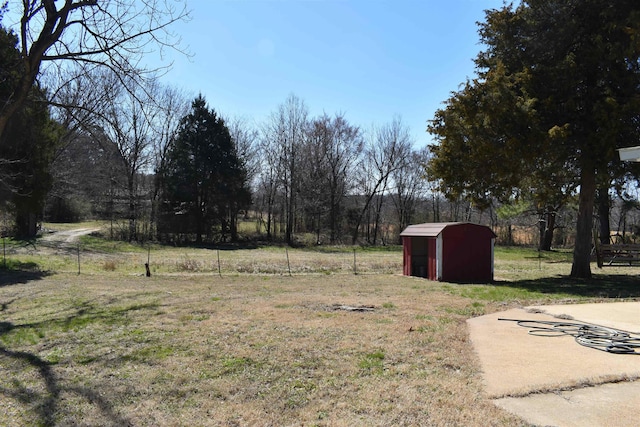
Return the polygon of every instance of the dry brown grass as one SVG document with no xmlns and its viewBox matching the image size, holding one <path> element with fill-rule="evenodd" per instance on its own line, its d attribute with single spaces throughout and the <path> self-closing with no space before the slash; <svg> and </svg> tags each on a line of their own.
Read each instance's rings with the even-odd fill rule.
<svg viewBox="0 0 640 427">
<path fill-rule="evenodd" d="M 314 426 L 509 426 L 525 424 L 494 406 L 483 394 L 478 364 L 467 335 L 465 319 L 521 304 L 540 304 L 555 299 L 579 299 L 601 295 L 588 287 L 569 290 L 560 276 L 571 269 L 564 253 L 540 256 L 533 251 L 501 249 L 496 257 L 496 274 L 501 286 L 443 284 L 401 276 L 402 252 L 356 250 L 358 276 L 353 274 L 353 251 L 336 248 L 331 252 L 278 248 L 226 251 L 200 249 L 121 246 L 118 242 L 85 242 L 81 252 L 82 274 L 78 275 L 78 248 L 59 245 L 11 248 L 11 260 L 22 272 L 0 273 L 0 425 L 271 426 L 295 425 Z M 336 305 L 373 306 L 373 312 L 335 310 Z M 610 287 L 608 298 L 636 288 L 630 281 L 626 288 Z M 151 261 L 152 278 L 143 277 L 143 264 Z M 627 269 L 624 274 L 635 276 L 640 269 Z"/>
<path fill-rule="evenodd" d="M 110 273 L 93 275 L 57 274 L 38 280 L 7 284 L 0 288 L 0 421 L 4 425 L 137 425 L 281 426 L 286 425 L 324 426 L 419 425 L 509 426 L 523 424 L 493 405 L 482 394 L 480 372 L 467 335 L 465 320 L 471 312 L 496 310 L 490 305 L 472 306 L 469 299 L 457 296 L 454 287 L 390 274 L 367 275 L 241 276 L 185 275 L 138 277 Z M 334 309 L 334 304 L 374 306 L 374 312 L 353 312 Z"/>
</svg>

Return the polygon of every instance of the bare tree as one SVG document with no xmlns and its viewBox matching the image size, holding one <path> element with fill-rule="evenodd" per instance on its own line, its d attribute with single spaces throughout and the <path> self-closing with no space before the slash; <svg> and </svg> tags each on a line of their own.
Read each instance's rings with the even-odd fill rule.
<svg viewBox="0 0 640 427">
<path fill-rule="evenodd" d="M 153 157 L 152 162 L 152 171 L 154 176 L 152 190 L 150 194 L 150 201 L 151 205 L 150 220 L 152 227 L 157 227 L 158 215 L 162 184 L 159 172 L 162 170 L 167 160 L 167 154 L 171 143 L 175 139 L 180 121 L 190 110 L 192 98 L 180 90 L 174 87 L 161 85 L 156 81 L 148 88 L 149 100 L 154 102 L 146 107 L 152 111 L 147 117 L 151 124 L 151 133 Z"/>
<path fill-rule="evenodd" d="M 427 161 L 427 147 L 421 150 L 417 151 L 412 151 L 409 156 L 401 160 L 399 167 L 391 173 L 391 177 L 394 187 L 391 196 L 397 215 L 398 233 L 412 223 L 418 201 L 424 196 L 427 188 L 427 182 L 424 168 Z"/>
<path fill-rule="evenodd" d="M 131 241 L 137 239 L 137 231 L 136 222 L 138 218 L 140 182 L 140 176 L 151 169 L 152 153 L 152 125 L 153 103 L 146 99 L 146 94 L 141 91 L 133 92 L 111 87 L 114 96 L 113 101 L 104 113 L 101 129 L 111 143 L 116 147 L 124 169 L 126 173 L 125 180 L 123 184 L 128 205 L 127 214 L 129 225 L 127 240 Z"/>
<path fill-rule="evenodd" d="M 49 94 L 48 101 L 51 106 L 52 116 L 67 132 L 66 138 L 72 138 L 82 128 L 86 129 L 97 125 L 100 121 L 100 117 L 109 107 L 113 100 L 112 86 L 119 87 L 120 83 L 118 77 L 113 73 L 91 67 L 86 67 L 82 71 L 78 69 L 57 74 L 44 76 L 40 79 L 44 87 L 56 89 Z"/>
<path fill-rule="evenodd" d="M 316 236 L 316 243 L 320 245 L 323 220 L 328 212 L 329 202 L 329 194 L 327 184 L 327 178 L 329 174 L 329 166 L 325 155 L 333 137 L 329 119 L 326 115 L 310 122 L 308 127 L 307 134 L 300 151 L 300 168 L 305 172 L 300 177 L 300 203 L 302 214 L 301 223 L 305 231 L 313 231 Z"/>
<path fill-rule="evenodd" d="M 158 79 L 145 79 L 143 84 L 126 86 L 122 79 L 109 69 L 94 69 L 65 81 L 51 98 L 56 119 L 67 130 L 66 143 L 61 150 L 62 156 L 68 156 L 71 151 L 81 155 L 83 151 L 74 141 L 80 138 L 87 147 L 85 161 L 93 165 L 94 173 L 85 179 L 104 181 L 102 188 L 107 203 L 103 213 L 113 219 L 118 199 L 124 199 L 127 206 L 124 213 L 129 220 L 129 225 L 123 233 L 127 239 L 135 239 L 137 232 L 137 221 L 142 215 L 149 220 L 143 224 L 146 228 L 144 235 L 151 237 L 154 233 L 160 184 L 155 173 L 162 167 L 166 157 L 167 148 L 174 137 L 179 121 L 189 110 L 189 99 L 178 89 L 160 84 Z M 56 167 L 57 188 L 64 188 L 64 182 L 73 183 L 77 174 L 63 168 Z M 101 151 L 100 174 L 92 159 L 97 155 L 89 152 L 95 146 L 99 146 Z M 145 201 L 139 187 L 143 182 L 146 188 L 144 192 L 149 198 Z M 150 209 L 138 210 L 144 200 Z M 103 160 L 117 159 L 117 165 Z M 69 160 L 62 159 L 61 164 Z"/>
<path fill-rule="evenodd" d="M 367 229 L 373 225 L 373 234 L 367 236 L 369 243 L 376 244 L 380 227 L 382 210 L 391 174 L 401 166 L 411 149 L 411 139 L 409 129 L 402 122 L 400 117 L 396 117 L 389 123 L 373 130 L 364 151 L 364 156 L 359 166 L 359 184 L 361 193 L 364 197 L 364 202 L 359 215 L 352 231 L 352 245 L 357 242 L 360 227 L 371 207 L 373 207 L 373 218 L 367 218 Z"/>
<path fill-rule="evenodd" d="M 337 114 L 332 118 L 325 114 L 311 122 L 305 157 L 308 164 L 305 168 L 304 179 L 308 182 L 306 196 L 315 208 L 318 223 L 320 213 L 324 214 L 327 218 L 331 243 L 336 243 L 339 235 L 344 199 L 353 184 L 351 178 L 356 163 L 363 145 L 363 141 L 358 127 L 350 125 L 342 114 Z M 318 241 L 320 224 L 317 224 Z"/>
<path fill-rule="evenodd" d="M 89 209 L 99 215 L 106 215 L 113 219 L 116 207 L 115 201 L 118 193 L 115 183 L 125 173 L 115 145 L 110 143 L 102 129 L 107 117 L 107 113 L 113 104 L 115 92 L 119 92 L 120 84 L 114 73 L 94 69 L 78 75 L 66 75 L 65 82 L 49 97 L 52 115 L 65 132 L 51 168 L 55 183 L 49 196 L 49 213 L 54 218 L 58 217 L 78 219 L 82 213 L 77 209 L 88 203 L 92 205 Z"/>
<path fill-rule="evenodd" d="M 152 46 L 158 46 L 160 50 L 177 47 L 179 39 L 169 31 L 171 24 L 188 18 L 186 4 L 181 1 L 155 0 L 66 0 L 62 1 L 48 0 L 15 0 L 8 2 L 9 10 L 21 16 L 15 25 L 22 60 L 20 78 L 7 102 L 0 106 L 0 138 L 4 133 L 8 121 L 24 104 L 35 81 L 41 73 L 67 73 L 75 66 L 84 72 L 87 66 L 96 68 L 107 67 L 118 76 L 130 82 L 138 82 L 145 71 L 139 67 L 141 57 L 152 50 Z"/>
<path fill-rule="evenodd" d="M 264 224 L 266 230 L 267 240 L 271 240 L 276 233 L 277 215 L 277 201 L 279 190 L 278 174 L 279 158 L 276 144 L 272 142 L 271 137 L 272 135 L 270 126 L 265 125 L 261 131 L 257 146 L 258 158 L 258 173 L 256 193 L 259 212 L 259 231 Z M 264 217 L 266 209 L 266 219 Z"/>
<path fill-rule="evenodd" d="M 113 218 L 115 206 L 114 202 L 116 198 L 115 177 L 123 176 L 124 172 L 121 167 L 121 162 L 115 147 L 106 143 L 106 139 L 80 129 L 69 133 L 65 137 L 65 143 L 58 152 L 51 166 L 52 182 L 52 187 L 47 196 L 46 212 L 50 221 L 60 221 L 69 222 L 78 221 L 88 217 L 93 213 L 101 217 Z"/>
<path fill-rule="evenodd" d="M 308 113 L 307 108 L 303 100 L 291 94 L 286 99 L 271 116 L 265 127 L 263 134 L 264 141 L 268 144 L 267 149 L 271 154 L 271 164 L 267 165 L 277 176 L 278 185 L 282 190 L 284 204 L 285 238 L 287 244 L 293 244 L 293 235 L 296 222 L 296 213 L 301 170 L 301 147 L 306 136 L 307 119 Z"/>
</svg>

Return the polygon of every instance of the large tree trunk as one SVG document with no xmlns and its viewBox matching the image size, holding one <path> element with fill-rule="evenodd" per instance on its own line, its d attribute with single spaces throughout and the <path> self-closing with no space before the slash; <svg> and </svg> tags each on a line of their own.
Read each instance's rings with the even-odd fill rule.
<svg viewBox="0 0 640 427">
<path fill-rule="evenodd" d="M 137 239 L 136 230 L 137 232 L 136 219 L 136 200 L 134 176 L 131 172 L 128 177 L 128 182 L 127 186 L 128 196 L 129 201 L 128 208 L 129 223 L 128 240 L 130 242 Z"/>
<path fill-rule="evenodd" d="M 372 244 L 375 246 L 377 243 L 377 239 L 380 228 L 381 211 L 384 203 L 384 194 L 381 194 L 375 206 L 374 223 L 373 235 Z"/>
<path fill-rule="evenodd" d="M 539 249 L 542 251 L 551 251 L 552 247 L 556 216 L 554 207 L 549 206 L 546 211 L 543 215 L 543 220 L 540 221 L 540 242 Z"/>
<path fill-rule="evenodd" d="M 576 239 L 573 257 L 573 261 L 571 273 L 571 277 L 578 278 L 591 278 L 590 260 L 591 256 L 592 240 L 592 233 L 593 213 L 596 189 L 596 180 L 595 167 L 591 165 L 583 166 L 580 183 L 580 190 L 576 232 Z"/>
<path fill-rule="evenodd" d="M 610 218 L 609 220 L 610 206 L 611 205 L 608 192 L 608 188 L 603 187 L 598 189 L 597 196 L 597 203 L 599 222 L 600 228 L 599 226 L 600 234 L 599 239 L 601 244 L 610 244 L 610 237 L 611 233 L 610 228 Z"/>
<path fill-rule="evenodd" d="M 230 210 L 229 223 L 231 242 L 236 242 L 239 240 L 238 231 L 238 219 L 239 209 L 236 204 L 237 203 L 232 203 L 229 209 Z"/>
<path fill-rule="evenodd" d="M 337 225 L 338 221 L 337 220 L 339 208 L 336 202 L 335 186 L 331 185 L 330 204 L 329 218 L 330 230 L 330 244 L 335 244 L 337 240 Z"/>
<path fill-rule="evenodd" d="M 37 217 L 35 213 L 30 212 L 26 212 L 20 211 L 16 216 L 16 227 L 17 235 L 22 238 L 36 238 L 38 229 L 37 226 Z"/>
<path fill-rule="evenodd" d="M 286 211 L 285 237 L 286 244 L 289 246 L 293 246 L 293 230 L 295 222 L 294 219 L 294 190 L 291 188 L 291 192 L 287 202 Z"/>
</svg>

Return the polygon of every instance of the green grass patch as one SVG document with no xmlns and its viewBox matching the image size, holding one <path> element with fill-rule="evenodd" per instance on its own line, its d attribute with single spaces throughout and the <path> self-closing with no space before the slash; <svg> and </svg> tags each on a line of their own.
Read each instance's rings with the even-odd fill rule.
<svg viewBox="0 0 640 427">
<path fill-rule="evenodd" d="M 241 372 L 250 367 L 256 365 L 256 363 L 253 359 L 246 357 L 228 357 L 223 359 L 221 364 L 223 368 L 223 374 L 233 374 Z"/>
<path fill-rule="evenodd" d="M 450 314 L 454 314 L 462 316 L 469 318 L 470 317 L 475 317 L 480 316 L 485 314 L 485 305 L 479 302 L 475 301 L 468 305 L 463 308 L 446 307 L 444 311 Z"/>
<path fill-rule="evenodd" d="M 11 329 L 7 332 L 0 335 L 0 341 L 7 346 L 13 346 L 34 345 L 38 343 L 41 339 L 45 337 L 45 332 L 39 328 L 26 326 L 25 327 L 19 326 Z"/>
<path fill-rule="evenodd" d="M 69 223 L 62 223 L 44 222 L 42 225 L 43 230 L 48 231 L 66 231 L 78 229 L 83 228 L 102 228 L 108 226 L 108 222 L 102 221 L 81 221 L 83 222 Z"/>
<path fill-rule="evenodd" d="M 97 323 L 105 323 L 109 319 L 91 315 L 82 315 L 69 318 L 59 323 L 61 330 L 65 332 L 72 331 L 77 331 L 81 329 L 85 328 L 92 324 Z"/>
<path fill-rule="evenodd" d="M 42 270 L 39 262 L 30 260 L 19 260 L 10 258 L 0 259 L 0 272 L 4 271 L 7 272 L 41 272 Z"/>
<path fill-rule="evenodd" d="M 516 246 L 495 246 L 494 251 L 495 257 L 504 261 L 537 261 L 539 260 L 545 262 L 571 262 L 572 258 L 572 252 L 566 249 L 550 251 L 539 251 L 535 248 Z"/>
<path fill-rule="evenodd" d="M 75 359 L 76 364 L 77 363 L 83 365 L 88 365 L 100 359 L 96 356 L 82 355 Z"/>
<path fill-rule="evenodd" d="M 380 253 L 380 252 L 384 253 L 388 252 L 389 253 L 397 253 L 401 254 L 403 249 L 402 245 L 386 245 L 382 246 L 365 246 L 357 250 L 366 253 Z"/>
<path fill-rule="evenodd" d="M 381 374 L 384 369 L 384 363 L 385 355 L 383 351 L 379 350 L 372 353 L 367 354 L 359 361 L 358 366 L 361 370 L 374 374 Z"/>
<path fill-rule="evenodd" d="M 143 245 L 121 241 L 109 240 L 103 238 L 99 236 L 89 235 L 84 235 L 79 237 L 79 241 L 81 245 L 82 250 L 87 250 L 105 253 L 115 253 L 130 252 L 135 253 L 146 252 L 150 249 L 148 245 Z M 151 250 L 158 250 L 158 246 L 154 246 Z"/>
<path fill-rule="evenodd" d="M 134 351 L 129 354 L 124 356 L 124 359 L 127 360 L 152 364 L 166 359 L 174 354 L 175 350 L 173 347 L 161 344 L 155 344 L 153 345 L 149 345 Z"/>
<path fill-rule="evenodd" d="M 64 350 L 57 348 L 55 348 L 47 354 L 45 355 L 43 359 L 48 363 L 53 365 L 56 364 L 60 363 L 63 359 L 65 355 L 65 354 Z"/>
<path fill-rule="evenodd" d="M 308 403 L 310 398 L 310 394 L 316 390 L 317 386 L 313 381 L 305 379 L 306 380 L 295 379 L 292 384 L 287 397 L 285 405 L 288 409 L 293 409 L 300 408 L 304 406 Z"/>
<path fill-rule="evenodd" d="M 543 297 L 544 295 L 538 292 L 507 286 L 474 286 L 467 288 L 463 288 L 459 290 L 458 295 L 468 298 L 486 301 L 497 302 L 504 302 L 514 300 L 520 300 L 537 299 Z"/>
<path fill-rule="evenodd" d="M 349 254 L 353 254 L 354 250 L 356 251 L 356 255 L 370 253 L 385 253 L 387 252 L 392 253 L 396 252 L 402 254 L 402 245 L 372 246 L 362 246 L 340 245 L 314 245 L 304 247 L 298 250 L 309 252 Z"/>
<path fill-rule="evenodd" d="M 15 327 L 7 322 L 0 322 L 0 341 L 8 346 L 25 345 L 35 345 L 44 338 L 52 334 L 61 333 L 74 333 L 90 328 L 98 328 L 100 333 L 104 333 L 111 325 L 123 325 L 128 323 L 127 317 L 122 315 L 130 310 L 124 310 L 117 308 L 98 311 L 92 311 L 92 309 L 81 309 L 82 314 L 74 315 L 59 319 L 44 320 L 33 325 L 27 326 L 19 326 Z"/>
<path fill-rule="evenodd" d="M 111 311 L 117 314 L 120 314 L 133 311 L 148 310 L 154 310 L 160 308 L 160 303 L 157 301 L 153 301 L 149 302 L 143 302 L 126 305 L 118 307 L 114 307 Z"/>
</svg>

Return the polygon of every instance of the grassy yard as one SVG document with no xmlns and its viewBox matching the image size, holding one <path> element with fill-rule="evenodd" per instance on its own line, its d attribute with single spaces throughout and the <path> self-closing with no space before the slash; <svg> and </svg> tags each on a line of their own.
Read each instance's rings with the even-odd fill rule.
<svg viewBox="0 0 640 427">
<path fill-rule="evenodd" d="M 400 249 L 382 251 L 355 250 L 348 248 L 313 250 L 266 248 L 228 250 L 145 247 L 108 243 L 87 236 L 79 246 L 81 271 L 78 275 L 78 247 L 39 242 L 29 246 L 12 241 L 8 248 L 9 270 L 0 271 L 0 425 L 265 426 L 297 425 L 312 426 L 430 425 L 505 426 L 527 425 L 496 407 L 483 396 L 480 372 L 467 335 L 465 319 L 519 305 L 614 300 L 640 297 L 639 268 L 597 270 L 594 281 L 569 281 L 570 255 L 560 252 L 540 255 L 534 250 L 496 248 L 496 283 L 484 285 L 447 284 L 400 276 L 402 257 Z M 145 278 L 143 264 L 149 259 L 153 276 Z"/>
</svg>

